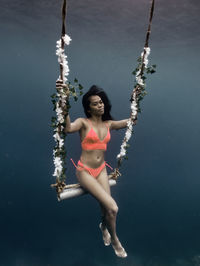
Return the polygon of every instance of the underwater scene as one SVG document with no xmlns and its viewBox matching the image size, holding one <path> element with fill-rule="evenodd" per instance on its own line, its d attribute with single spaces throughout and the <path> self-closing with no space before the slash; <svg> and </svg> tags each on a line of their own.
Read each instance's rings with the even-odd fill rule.
<svg viewBox="0 0 200 266">
<path fill-rule="evenodd" d="M 128 159 L 123 161 L 117 185 L 111 188 L 112 194 L 118 205 L 117 232 L 121 242 L 128 253 L 127 258 L 118 258 L 112 248 L 104 246 L 99 226 L 101 214 L 98 202 L 90 194 L 61 201 L 57 199 L 56 190 L 50 186 L 55 183 L 53 156 L 54 141 L 51 119 L 55 114 L 51 100 L 59 73 L 59 66 L 56 54 L 56 41 L 61 37 L 61 11 L 62 1 L 32 0 L 0 0 L 1 66 L 0 71 L 1 81 L 0 128 L 1 143 L 0 156 L 0 266 L 200 266 L 200 177 L 199 164 L 200 146 L 200 125 L 199 121 L 200 101 L 199 49 L 200 45 L 200 2 L 196 0 L 156 0 L 149 44 L 150 48 L 149 65 L 156 64 L 156 72 L 152 75 L 148 73 L 146 81 L 146 95 L 140 105 L 141 110 L 132 137 L 129 142 Z M 68 0 L 66 31 L 72 40 L 66 51 L 70 71 L 68 79 L 73 82 L 76 77 L 83 87 L 83 94 L 94 84 L 105 90 L 112 104 L 111 113 L 115 120 L 130 118 L 130 99 L 135 77 L 131 74 L 138 64 L 137 60 L 143 50 L 148 23 L 151 0 L 111 0 L 107 1 L 93 0 Z M 65 145 L 67 151 L 66 166 L 66 184 L 77 183 L 74 166 L 70 160 L 71 157 L 77 163 L 81 154 L 80 136 L 76 133 L 67 135 Z M 112 167 L 116 167 L 116 159 L 125 133 L 124 129 L 111 132 L 111 138 L 106 155 L 106 160 Z M 76 102 L 71 98 L 70 116 L 72 121 L 79 117 L 85 117 L 81 95 Z"/>
</svg>

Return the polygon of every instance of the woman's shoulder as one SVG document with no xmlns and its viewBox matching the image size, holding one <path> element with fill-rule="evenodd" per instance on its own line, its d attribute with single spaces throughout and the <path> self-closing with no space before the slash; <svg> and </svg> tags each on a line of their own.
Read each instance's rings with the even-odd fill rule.
<svg viewBox="0 0 200 266">
<path fill-rule="evenodd" d="M 113 120 L 105 120 L 104 123 L 110 128 L 112 124 Z"/>
<path fill-rule="evenodd" d="M 88 125 L 88 119 L 83 117 L 81 117 L 77 119 L 81 122 L 79 123 L 82 123 L 83 127 L 85 127 L 85 129 Z"/>
<path fill-rule="evenodd" d="M 75 119 L 73 123 L 75 125 L 79 125 L 80 128 L 85 127 L 86 127 L 87 121 L 85 118 L 80 117 L 76 119 Z"/>
</svg>

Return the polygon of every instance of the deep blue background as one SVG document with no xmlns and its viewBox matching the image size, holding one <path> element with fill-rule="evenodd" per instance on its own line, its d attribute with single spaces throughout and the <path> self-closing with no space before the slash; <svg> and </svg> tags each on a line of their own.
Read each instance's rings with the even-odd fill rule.
<svg viewBox="0 0 200 266">
<path fill-rule="evenodd" d="M 0 156 L 1 163 L 0 208 L 0 266 L 11 266 L 99 266 L 103 265 L 150 266 L 199 266 L 200 262 L 197 257 L 200 253 L 200 211 L 199 146 L 200 127 L 199 118 L 200 108 L 199 104 L 200 94 L 199 84 L 200 4 L 198 0 L 161 0 L 156 2 L 150 45 L 152 51 L 150 58 L 158 67 L 155 75 L 148 77 L 147 84 L 148 95 L 144 99 L 135 132 L 130 142 L 129 160 L 124 162 L 122 169 L 123 175 L 116 186 L 111 190 L 119 206 L 118 225 L 118 234 L 129 255 L 126 260 L 118 259 L 110 247 L 104 248 L 98 227 L 100 215 L 99 206 L 89 195 L 57 203 L 56 194 L 49 186 L 54 182 L 53 174 L 52 151 L 54 144 L 50 122 L 53 113 L 50 95 L 54 93 L 55 82 L 59 73 L 59 69 L 55 52 L 55 43 L 60 35 L 60 11 L 61 1 L 50 1 L 0 0 L 1 67 L 0 130 L 1 143 Z M 147 24 L 149 9 L 149 0 L 112 0 L 108 1 L 86 0 L 69 0 L 67 33 L 72 37 L 72 42 L 67 52 L 70 66 L 70 79 L 77 77 L 86 90 L 93 84 L 99 85 L 107 91 L 113 106 L 112 114 L 118 120 L 129 116 L 129 99 L 133 83 L 132 71 L 136 65 L 136 61 L 142 50 Z M 114 166 L 124 132 L 113 132 L 106 159 Z M 77 133 L 66 138 L 66 146 L 70 156 L 78 161 L 80 154 L 79 138 Z M 72 120 L 83 115 L 81 100 L 76 104 L 72 104 L 71 114 Z M 68 159 L 68 183 L 75 181 L 74 168 Z"/>
</svg>

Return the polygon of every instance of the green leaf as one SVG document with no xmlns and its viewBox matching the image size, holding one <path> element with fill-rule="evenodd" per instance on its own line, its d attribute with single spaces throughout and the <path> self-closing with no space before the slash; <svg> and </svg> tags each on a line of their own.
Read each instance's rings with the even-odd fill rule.
<svg viewBox="0 0 200 266">
<path fill-rule="evenodd" d="M 156 72 L 153 68 L 150 72 L 152 74 Z"/>
<path fill-rule="evenodd" d="M 131 73 L 134 75 L 136 75 L 136 70 L 135 70 Z"/>
<path fill-rule="evenodd" d="M 56 117 L 52 117 L 51 120 L 53 122 L 55 122 L 57 120 Z"/>
<path fill-rule="evenodd" d="M 51 95 L 51 98 L 56 98 L 57 96 L 57 94 L 55 93 Z"/>
<path fill-rule="evenodd" d="M 71 90 L 70 90 L 73 95 L 75 92 L 75 87 L 71 87 Z"/>
<path fill-rule="evenodd" d="M 84 87 L 80 84 L 77 86 L 79 86 L 79 90 L 82 90 L 83 88 Z"/>
</svg>

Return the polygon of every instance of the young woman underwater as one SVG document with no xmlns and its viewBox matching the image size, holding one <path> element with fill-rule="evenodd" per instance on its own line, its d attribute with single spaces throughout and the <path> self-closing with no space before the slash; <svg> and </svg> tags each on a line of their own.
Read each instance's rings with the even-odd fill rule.
<svg viewBox="0 0 200 266">
<path fill-rule="evenodd" d="M 80 185 L 96 198 L 100 205 L 102 214 L 102 220 L 99 226 L 102 233 L 104 243 L 107 247 L 111 244 L 117 256 L 123 258 L 127 257 L 127 253 L 121 244 L 116 233 L 116 220 L 118 209 L 118 207 L 111 195 L 106 168 L 107 164 L 104 159 L 104 154 L 107 148 L 107 144 L 110 139 L 110 131 L 125 128 L 127 124 L 128 119 L 118 121 L 114 121 L 110 115 L 111 105 L 106 93 L 101 89 L 94 85 L 93 85 L 83 97 L 82 102 L 85 114 L 87 118 L 79 118 L 72 122 L 70 120 L 69 114 L 67 117 L 65 131 L 67 133 L 73 133 L 79 131 L 81 141 L 82 151 L 80 159 L 76 167 L 76 174 Z M 61 81 L 57 81 L 57 88 L 64 86 Z"/>
</svg>

